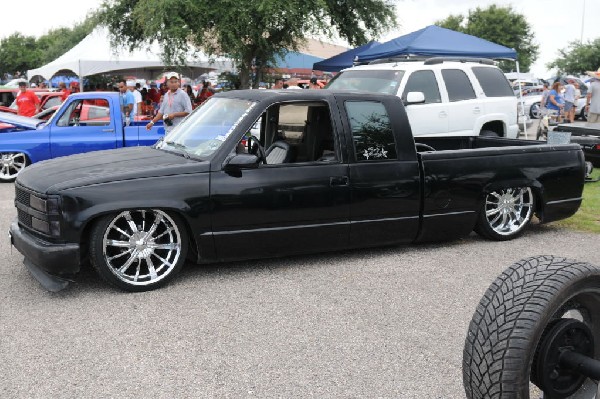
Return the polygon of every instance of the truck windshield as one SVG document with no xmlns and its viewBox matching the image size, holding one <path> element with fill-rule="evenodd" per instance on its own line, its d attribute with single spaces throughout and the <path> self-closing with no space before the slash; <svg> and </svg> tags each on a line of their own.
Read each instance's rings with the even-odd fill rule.
<svg viewBox="0 0 600 399">
<path fill-rule="evenodd" d="M 205 159 L 210 157 L 216 152 L 246 114 L 257 104 L 248 100 L 225 98 L 213 98 L 206 101 L 171 132 L 165 136 L 164 140 L 158 143 L 156 148 L 166 150 L 177 150 L 174 152 L 184 152 L 195 157 Z"/>
<path fill-rule="evenodd" d="M 397 94 L 401 81 L 405 71 L 399 70 L 371 70 L 364 69 L 360 70 L 349 70 L 342 72 L 329 82 L 326 88 L 330 89 L 347 90 L 356 90 L 387 94 Z"/>
</svg>

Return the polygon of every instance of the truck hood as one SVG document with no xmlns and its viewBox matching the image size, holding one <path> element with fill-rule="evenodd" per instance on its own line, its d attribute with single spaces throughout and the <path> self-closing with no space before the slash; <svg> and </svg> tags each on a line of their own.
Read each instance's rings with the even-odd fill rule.
<svg viewBox="0 0 600 399">
<path fill-rule="evenodd" d="M 34 130 L 45 121 L 39 119 L 21 116 L 6 112 L 0 112 L 0 123 L 11 125 L 22 130 Z"/>
<path fill-rule="evenodd" d="M 37 163 L 24 169 L 17 178 L 17 183 L 36 192 L 50 194 L 54 194 L 63 190 L 89 185 L 126 180 L 174 175 L 178 174 L 207 172 L 210 168 L 209 162 L 187 159 L 180 155 L 159 150 L 148 147 L 134 147 L 114 150 L 100 151 L 63 157 Z"/>
</svg>

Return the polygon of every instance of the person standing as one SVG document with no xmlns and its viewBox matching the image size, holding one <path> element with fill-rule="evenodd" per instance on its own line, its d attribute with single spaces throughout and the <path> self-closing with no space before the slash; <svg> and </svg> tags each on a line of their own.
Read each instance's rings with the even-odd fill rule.
<svg viewBox="0 0 600 399">
<path fill-rule="evenodd" d="M 127 82 L 127 88 L 132 94 L 134 98 L 134 103 L 132 113 L 133 116 L 140 115 L 142 107 L 142 97 L 141 93 L 137 90 L 136 89 L 136 85 L 135 81 L 131 80 L 130 80 L 128 81 Z"/>
<path fill-rule="evenodd" d="M 17 114 L 22 116 L 31 117 L 38 113 L 40 109 L 40 101 L 38 97 L 32 92 L 27 90 L 27 82 L 19 82 L 18 86 L 19 88 L 19 94 L 17 95 L 16 102 L 18 110 Z"/>
<path fill-rule="evenodd" d="M 562 111 L 564 107 L 564 97 L 562 96 L 562 92 L 563 86 L 558 80 L 552 85 L 552 89 L 549 91 L 548 98 L 546 105 L 547 109 L 557 115 L 557 120 L 560 121 Z"/>
<path fill-rule="evenodd" d="M 194 103 L 196 99 L 196 95 L 195 97 L 191 84 L 190 86 L 189 84 L 185 86 L 186 88 L 186 92 L 190 98 L 190 100 L 193 104 Z"/>
<path fill-rule="evenodd" d="M 71 93 L 71 91 L 67 89 L 66 85 L 64 82 L 60 82 L 59 85 L 60 92 L 62 93 L 61 98 L 62 101 L 64 102 Z"/>
<path fill-rule="evenodd" d="M 208 81 L 203 81 L 203 86 L 201 90 L 196 98 L 196 102 L 197 104 L 201 104 L 214 94 L 211 89 L 210 86 L 210 82 Z"/>
<path fill-rule="evenodd" d="M 565 87 L 564 98 L 565 102 L 564 107 L 565 116 L 570 123 L 574 123 L 575 115 L 575 110 L 576 90 L 573 80 L 569 79 Z"/>
<path fill-rule="evenodd" d="M 284 83 L 282 78 L 276 78 L 272 87 L 272 89 L 278 90 L 283 89 L 283 85 Z"/>
<path fill-rule="evenodd" d="M 169 91 L 165 94 L 164 94 L 161 106 L 156 116 L 146 125 L 146 129 L 149 131 L 158 120 L 163 119 L 165 124 L 165 132 L 168 133 L 174 129 L 192 110 L 190 98 L 184 91 L 179 88 L 180 83 L 178 74 L 174 72 L 170 72 L 165 75 Z"/>
<path fill-rule="evenodd" d="M 590 88 L 587 95 L 586 100 L 586 109 L 588 113 L 587 119 L 588 123 L 600 123 L 600 67 L 596 72 L 588 71 L 587 74 L 593 78 L 594 78 L 590 84 Z"/>
<path fill-rule="evenodd" d="M 132 121 L 133 117 L 133 112 L 134 104 L 135 100 L 133 94 L 128 89 L 127 84 L 125 80 L 121 80 L 118 84 L 120 95 L 120 103 L 122 116 L 125 123 L 127 126 Z"/>
<path fill-rule="evenodd" d="M 310 78 L 309 89 L 321 89 L 321 87 L 318 83 L 318 79 L 315 77 Z"/>
</svg>

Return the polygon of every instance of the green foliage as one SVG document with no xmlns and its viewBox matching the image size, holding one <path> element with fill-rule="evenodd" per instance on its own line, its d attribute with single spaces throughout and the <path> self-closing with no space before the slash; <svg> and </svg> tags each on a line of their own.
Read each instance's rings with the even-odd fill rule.
<svg viewBox="0 0 600 399">
<path fill-rule="evenodd" d="M 563 49 L 559 50 L 559 57 L 547 65 L 548 68 L 557 68 L 560 75 L 561 74 L 571 74 L 576 75 L 583 74 L 587 71 L 596 71 L 600 65 L 600 38 L 584 43 L 576 41 L 569 43 L 568 47 Z"/>
<path fill-rule="evenodd" d="M 510 7 L 500 7 L 496 5 L 492 5 L 484 9 L 478 7 L 474 10 L 469 10 L 468 16 L 458 15 L 452 15 L 441 21 L 437 21 L 436 25 L 478 37 L 516 50 L 521 71 L 528 71 L 538 54 L 538 46 L 535 42 L 534 35 L 531 28 L 524 15 L 518 13 Z M 514 62 L 502 61 L 499 66 L 506 72 L 514 70 Z"/>
<path fill-rule="evenodd" d="M 337 34 L 353 45 L 363 44 L 395 24 L 395 12 L 392 0 L 290 0 L 285 2 L 274 0 L 215 0 L 210 2 L 189 0 L 104 0 L 99 13 L 100 21 L 109 27 L 114 44 L 131 48 L 146 45 L 156 39 L 162 46 L 164 62 L 168 64 L 181 64 L 186 58 L 185 54 L 191 48 L 198 48 L 213 56 L 227 56 L 234 60 L 238 69 L 242 87 L 248 87 L 252 75 L 252 84 L 256 88 L 265 68 L 274 63 L 276 57 L 299 48 L 307 35 L 322 33 L 330 36 Z"/>
<path fill-rule="evenodd" d="M 36 39 L 32 36 L 25 36 L 20 33 L 14 33 L 0 41 L 0 72 L 7 72 L 12 74 L 18 71 L 24 73 L 29 69 L 40 64 L 41 54 L 36 45 Z"/>
</svg>

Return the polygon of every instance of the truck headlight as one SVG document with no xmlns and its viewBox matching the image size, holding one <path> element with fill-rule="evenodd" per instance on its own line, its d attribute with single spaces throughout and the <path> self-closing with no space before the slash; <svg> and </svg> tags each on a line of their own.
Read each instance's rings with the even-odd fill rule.
<svg viewBox="0 0 600 399">
<path fill-rule="evenodd" d="M 59 206 L 59 197 L 51 197 L 44 199 L 38 197 L 34 195 L 31 195 L 30 200 L 30 207 L 46 214 L 58 214 Z"/>
<path fill-rule="evenodd" d="M 40 232 L 53 236 L 60 236 L 60 223 L 57 221 L 46 221 L 33 217 L 31 217 L 32 228 Z"/>
</svg>

